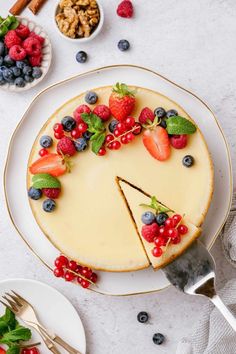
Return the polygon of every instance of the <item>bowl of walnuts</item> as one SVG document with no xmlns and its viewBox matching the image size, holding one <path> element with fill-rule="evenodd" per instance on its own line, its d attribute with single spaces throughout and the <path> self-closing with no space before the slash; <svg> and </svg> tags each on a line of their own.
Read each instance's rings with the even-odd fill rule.
<svg viewBox="0 0 236 354">
<path fill-rule="evenodd" d="M 55 11 L 55 17 L 54 17 L 56 26 L 62 36 L 67 39 L 71 41 L 78 42 L 87 42 L 91 40 L 96 37 L 101 30 L 104 22 L 104 13 L 101 5 L 98 0 L 60 0 L 59 4 L 57 4 Z"/>
</svg>

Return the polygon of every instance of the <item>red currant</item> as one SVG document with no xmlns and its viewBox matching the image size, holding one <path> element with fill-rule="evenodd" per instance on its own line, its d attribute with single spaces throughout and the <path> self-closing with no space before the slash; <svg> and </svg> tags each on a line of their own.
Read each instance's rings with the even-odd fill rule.
<svg viewBox="0 0 236 354">
<path fill-rule="evenodd" d="M 104 156 L 106 153 L 106 149 L 103 147 L 101 147 L 98 152 L 99 157 L 100 156 Z"/>
<path fill-rule="evenodd" d="M 70 282 L 74 280 L 75 278 L 75 276 L 72 272 L 68 271 L 66 272 L 64 277 L 66 281 Z"/>
<path fill-rule="evenodd" d="M 174 238 L 173 237 L 171 241 L 172 243 L 173 244 L 177 244 L 181 242 L 181 237 L 179 234 Z"/>
<path fill-rule="evenodd" d="M 127 144 L 128 143 L 127 136 L 125 135 L 120 138 L 122 139 L 120 139 L 122 144 Z"/>
<path fill-rule="evenodd" d="M 83 288 L 88 288 L 90 285 L 89 281 L 83 279 L 81 282 L 82 283 L 80 283 Z"/>
<path fill-rule="evenodd" d="M 180 224 L 182 225 L 179 225 L 177 229 L 178 231 L 181 235 L 185 235 L 188 231 L 188 227 L 186 225 Z"/>
<path fill-rule="evenodd" d="M 116 128 L 121 134 L 125 132 L 126 130 L 126 125 L 124 123 L 120 122 L 116 125 Z"/>
<path fill-rule="evenodd" d="M 98 279 L 98 277 L 96 273 L 92 273 L 91 278 L 90 276 L 90 280 L 94 283 L 96 283 Z"/>
<path fill-rule="evenodd" d="M 133 133 L 131 132 L 130 132 L 126 134 L 126 139 L 127 137 L 128 142 L 131 142 L 135 137 Z"/>
<path fill-rule="evenodd" d="M 82 274 L 85 278 L 90 279 L 90 277 L 91 277 L 93 273 L 91 269 L 87 267 L 83 267 L 82 269 L 81 276 Z"/>
<path fill-rule="evenodd" d="M 168 228 L 173 228 L 175 226 L 172 218 L 168 218 L 165 222 L 165 226 Z"/>
<path fill-rule="evenodd" d="M 78 266 L 76 262 L 72 260 L 68 263 L 68 268 L 71 270 L 76 271 L 77 270 L 77 266 Z"/>
<path fill-rule="evenodd" d="M 133 134 L 135 135 L 139 135 L 141 133 L 142 129 L 142 125 L 140 123 L 136 122 L 134 126 L 136 128 L 133 130 Z"/>
<path fill-rule="evenodd" d="M 63 268 L 55 268 L 54 271 L 54 275 L 57 277 L 63 277 L 64 273 L 64 272 Z"/>
<path fill-rule="evenodd" d="M 111 143 L 112 147 L 112 149 L 117 150 L 121 147 L 121 143 L 119 141 L 115 141 Z"/>
<path fill-rule="evenodd" d="M 167 228 L 166 230 L 165 226 L 161 226 L 159 229 L 158 234 L 159 232 L 159 236 L 164 237 L 168 236 L 167 235 Z"/>
<path fill-rule="evenodd" d="M 126 127 L 130 129 L 130 128 L 134 127 L 135 123 L 135 119 L 131 116 L 130 116 L 126 118 L 125 123 Z"/>
<path fill-rule="evenodd" d="M 77 273 L 82 274 L 82 269 L 84 268 L 80 265 L 78 265 L 76 271 Z"/>
<path fill-rule="evenodd" d="M 64 137 L 64 132 L 62 131 L 60 132 L 54 132 L 54 137 L 57 139 L 62 139 L 60 138 Z"/>
<path fill-rule="evenodd" d="M 173 224 L 174 222 L 174 227 L 176 227 L 178 225 L 182 218 L 182 216 L 178 214 L 176 214 L 172 216 Z"/>
<path fill-rule="evenodd" d="M 61 123 L 56 123 L 53 127 L 54 132 L 58 133 L 63 132 L 63 127 Z"/>
<path fill-rule="evenodd" d="M 117 129 L 115 129 L 113 133 L 115 137 L 119 137 L 121 134 L 121 132 Z"/>
<path fill-rule="evenodd" d="M 169 228 L 171 229 L 168 229 L 167 234 L 168 232 L 168 237 L 172 239 L 176 238 L 178 235 L 179 234 L 177 229 L 173 228 Z"/>
<path fill-rule="evenodd" d="M 49 153 L 47 149 L 43 148 L 39 151 L 39 155 L 42 157 L 48 154 Z"/>
<path fill-rule="evenodd" d="M 86 123 L 84 122 L 82 122 L 78 124 L 78 129 L 80 133 L 84 133 L 87 129 L 88 127 Z"/>
<path fill-rule="evenodd" d="M 31 347 L 33 348 L 24 348 L 21 352 L 21 354 L 38 354 L 40 353 L 38 349 L 35 347 Z"/>
<path fill-rule="evenodd" d="M 161 256 L 163 252 L 161 248 L 159 247 L 155 247 L 152 249 L 152 253 L 154 257 L 160 257 Z"/>
<path fill-rule="evenodd" d="M 108 134 L 105 139 L 105 142 L 108 143 L 114 140 L 114 136 L 112 134 Z"/>
<path fill-rule="evenodd" d="M 71 137 L 75 139 L 79 138 L 81 135 L 81 133 L 78 128 L 76 128 L 72 130 L 71 133 Z"/>
<path fill-rule="evenodd" d="M 69 263 L 68 258 L 62 255 L 58 257 L 57 257 L 54 263 L 56 267 L 60 268 L 61 266 L 61 268 L 65 266 L 66 268 L 68 264 Z"/>
<path fill-rule="evenodd" d="M 159 236 L 155 238 L 154 241 L 155 246 L 159 247 L 164 246 L 166 245 L 166 241 L 164 237 L 161 237 Z"/>
</svg>

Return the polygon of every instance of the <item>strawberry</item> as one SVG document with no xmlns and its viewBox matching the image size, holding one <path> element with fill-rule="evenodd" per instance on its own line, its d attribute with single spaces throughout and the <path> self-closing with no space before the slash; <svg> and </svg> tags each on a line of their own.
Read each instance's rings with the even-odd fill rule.
<svg viewBox="0 0 236 354">
<path fill-rule="evenodd" d="M 60 139 L 57 145 L 57 150 L 58 154 L 63 155 L 73 156 L 76 152 L 76 150 L 75 146 L 73 142 L 69 137 L 65 136 L 61 139 Z"/>
<path fill-rule="evenodd" d="M 6 354 L 6 352 L 1 346 L 0 349 L 0 354 Z"/>
<path fill-rule="evenodd" d="M 109 106 L 111 113 L 117 120 L 122 121 L 124 120 L 130 115 L 134 108 L 135 104 L 135 91 L 130 90 L 127 85 L 126 85 L 122 83 L 117 83 L 113 88 L 109 100 Z"/>
<path fill-rule="evenodd" d="M 49 153 L 35 161 L 29 168 L 31 174 L 47 173 L 55 177 L 62 175 L 66 172 L 69 166 L 63 158 L 57 154 L 53 153 Z"/>
<path fill-rule="evenodd" d="M 59 197 L 61 190 L 60 188 L 43 188 L 42 190 L 44 195 L 49 198 L 53 199 L 57 199 Z"/>
<path fill-rule="evenodd" d="M 139 121 L 142 125 L 143 124 L 149 123 L 154 121 L 155 116 L 153 112 L 150 108 L 146 107 L 144 108 L 143 108 L 139 116 Z M 149 121 L 151 122 L 148 122 Z"/>
<path fill-rule="evenodd" d="M 153 129 L 148 129 L 144 132 L 143 137 L 143 143 L 146 148 L 153 157 L 158 160 L 161 161 L 167 160 L 169 158 L 171 150 L 170 147 L 170 143 L 167 131 L 163 128 L 159 126 L 157 126 Z"/>
</svg>

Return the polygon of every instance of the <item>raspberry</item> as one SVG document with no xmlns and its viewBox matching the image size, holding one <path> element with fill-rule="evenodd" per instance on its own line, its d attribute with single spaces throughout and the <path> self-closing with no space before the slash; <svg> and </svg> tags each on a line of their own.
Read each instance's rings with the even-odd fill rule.
<svg viewBox="0 0 236 354">
<path fill-rule="evenodd" d="M 83 121 L 81 115 L 83 113 L 89 113 L 87 114 L 91 113 L 91 109 L 86 105 L 85 104 L 78 106 L 74 112 L 73 113 L 74 118 L 77 122 L 78 123 L 84 122 Z"/>
<path fill-rule="evenodd" d="M 110 109 L 105 105 L 99 105 L 94 108 L 93 113 L 100 117 L 103 121 L 107 121 L 110 118 L 111 114 Z"/>
<path fill-rule="evenodd" d="M 59 197 L 61 190 L 60 188 L 46 188 L 42 189 L 44 195 L 49 198 L 56 199 Z"/>
<path fill-rule="evenodd" d="M 154 238 L 158 236 L 159 226 L 155 223 L 148 225 L 144 225 L 142 228 L 142 235 L 145 240 L 150 243 L 153 242 L 154 242 Z"/>
<path fill-rule="evenodd" d="M 15 30 L 10 30 L 10 32 L 9 30 L 5 36 L 4 40 L 5 44 L 6 45 L 8 49 L 15 45 L 21 45 L 22 42 L 20 37 L 17 34 Z"/>
<path fill-rule="evenodd" d="M 117 12 L 118 16 L 125 18 L 131 18 L 133 15 L 133 6 L 131 1 L 129 0 L 124 0 L 119 4 L 117 8 Z"/>
<path fill-rule="evenodd" d="M 173 135 L 172 137 L 171 135 L 170 141 L 172 146 L 176 149 L 181 149 L 185 147 L 186 147 L 187 143 L 187 135 Z"/>
<path fill-rule="evenodd" d="M 41 44 L 38 39 L 37 39 L 33 37 L 28 37 L 28 38 L 24 40 L 23 45 L 24 49 L 25 49 L 28 55 L 33 56 L 39 56 L 41 53 Z"/>
<path fill-rule="evenodd" d="M 58 154 L 60 154 L 72 156 L 76 153 L 76 149 L 74 144 L 72 140 L 69 138 L 65 136 L 64 137 L 60 139 L 57 145 L 57 150 Z"/>
<path fill-rule="evenodd" d="M 32 37 L 37 39 L 41 44 L 42 46 L 44 44 L 45 40 L 45 38 L 39 35 L 38 35 L 34 32 L 30 32 L 29 37 Z"/>
<path fill-rule="evenodd" d="M 24 39 L 28 37 L 30 33 L 30 31 L 28 27 L 22 24 L 21 24 L 15 29 L 17 30 L 15 30 L 17 34 L 20 38 Z"/>
<path fill-rule="evenodd" d="M 155 116 L 152 110 L 147 107 L 144 107 L 139 116 L 139 121 L 141 124 L 145 124 L 149 122 L 148 121 L 149 119 L 152 123 L 154 120 Z"/>
<path fill-rule="evenodd" d="M 42 56 L 41 54 L 37 56 L 31 56 L 29 57 L 29 61 L 31 65 L 31 66 L 35 67 L 35 66 L 39 67 L 41 64 L 42 60 Z"/>
<path fill-rule="evenodd" d="M 23 48 L 19 45 L 15 45 L 10 48 L 9 53 L 10 58 L 16 61 L 20 61 L 24 59 L 25 59 L 26 55 L 27 55 L 25 49 Z"/>
</svg>

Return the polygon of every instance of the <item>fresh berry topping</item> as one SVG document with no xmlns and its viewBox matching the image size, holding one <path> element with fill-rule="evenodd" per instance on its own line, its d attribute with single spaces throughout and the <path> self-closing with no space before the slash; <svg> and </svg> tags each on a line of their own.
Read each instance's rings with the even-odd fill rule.
<svg viewBox="0 0 236 354">
<path fill-rule="evenodd" d="M 100 156 L 104 156 L 106 153 L 106 149 L 103 147 L 101 147 L 98 152 L 99 157 Z"/>
<path fill-rule="evenodd" d="M 126 126 L 123 122 L 119 122 L 116 127 L 116 128 L 121 134 L 125 132 L 126 130 Z"/>
<path fill-rule="evenodd" d="M 133 128 L 135 125 L 135 118 L 131 116 L 130 116 L 126 118 L 124 124 L 125 122 L 125 126 L 129 129 Z"/>
<path fill-rule="evenodd" d="M 154 344 L 160 345 L 164 342 L 165 338 L 164 335 L 163 335 L 160 333 L 155 333 L 153 336 L 153 340 Z"/>
<path fill-rule="evenodd" d="M 57 277 L 63 277 L 64 276 L 64 272 L 63 268 L 55 268 L 54 271 L 54 275 Z"/>
<path fill-rule="evenodd" d="M 133 15 L 133 6 L 131 1 L 129 0 L 124 0 L 118 5 L 117 10 L 117 15 L 124 18 L 131 18 Z"/>
<path fill-rule="evenodd" d="M 77 269 L 77 263 L 75 261 L 71 260 L 70 262 L 69 260 L 68 267 L 69 269 L 73 271 L 76 271 Z"/>
<path fill-rule="evenodd" d="M 21 77 L 17 77 L 14 82 L 14 84 L 18 87 L 25 87 L 25 83 L 26 84 L 23 78 Z"/>
<path fill-rule="evenodd" d="M 144 224 L 148 225 L 153 223 L 155 219 L 155 217 L 154 213 L 153 213 L 149 211 L 148 211 L 144 213 L 143 212 L 141 219 Z"/>
<path fill-rule="evenodd" d="M 75 141 L 74 142 L 75 147 L 78 152 L 84 151 L 88 146 L 87 140 L 84 138 L 82 137 L 80 138 Z"/>
<path fill-rule="evenodd" d="M 152 255 L 155 257 L 161 257 L 163 253 L 162 249 L 159 247 L 154 247 L 152 250 Z"/>
<path fill-rule="evenodd" d="M 159 126 L 160 126 L 165 129 L 167 128 L 167 125 L 165 117 L 163 120 L 162 118 L 159 124 Z"/>
<path fill-rule="evenodd" d="M 58 257 L 57 257 L 54 263 L 57 268 L 67 267 L 69 263 L 68 258 L 63 255 L 62 255 Z"/>
<path fill-rule="evenodd" d="M 169 228 L 167 231 L 168 238 L 171 238 L 171 240 L 175 239 L 178 235 L 179 234 L 177 229 L 175 228 Z"/>
<path fill-rule="evenodd" d="M 31 33 L 30 31 L 29 37 L 33 37 L 37 39 L 41 44 L 42 46 L 44 44 L 45 40 L 45 38 L 41 36 L 36 34 L 36 33 L 32 31 Z"/>
<path fill-rule="evenodd" d="M 54 132 L 63 132 L 63 127 L 61 123 L 56 123 L 53 127 Z"/>
<path fill-rule="evenodd" d="M 178 112 L 174 109 L 170 109 L 172 110 L 168 110 L 166 113 L 166 118 L 169 118 L 173 116 L 178 116 Z"/>
<path fill-rule="evenodd" d="M 81 284 L 82 287 L 86 289 L 86 287 L 87 289 L 90 285 L 89 281 L 82 279 Z"/>
<path fill-rule="evenodd" d="M 180 234 L 183 235 L 187 234 L 188 232 L 188 227 L 186 225 L 180 224 L 182 225 L 179 225 L 177 229 Z"/>
<path fill-rule="evenodd" d="M 14 65 L 15 61 L 7 54 L 3 59 L 3 62 L 5 66 L 13 68 L 11 67 Z"/>
<path fill-rule="evenodd" d="M 123 135 L 120 140 L 122 144 L 128 144 L 129 142 L 126 135 Z"/>
<path fill-rule="evenodd" d="M 79 128 L 76 128 L 72 130 L 71 133 L 71 137 L 74 139 L 76 139 L 80 137 L 81 136 L 81 132 L 77 129 Z"/>
<path fill-rule="evenodd" d="M 167 237 L 167 230 L 168 230 L 165 226 L 161 226 L 159 229 L 159 236 L 164 237 L 162 238 Z"/>
<path fill-rule="evenodd" d="M 127 51 L 130 47 L 130 44 L 128 40 L 124 39 L 123 39 L 119 41 L 117 47 L 118 45 L 119 50 L 123 51 Z"/>
<path fill-rule="evenodd" d="M 42 196 L 42 191 L 39 189 L 35 189 L 37 188 L 30 187 L 28 191 L 28 194 L 29 198 L 34 199 L 32 200 L 37 200 L 41 198 Z"/>
<path fill-rule="evenodd" d="M 154 111 L 154 115 L 157 116 L 157 117 L 162 119 L 163 118 L 166 116 L 166 112 L 164 108 L 160 107 L 156 108 Z"/>
<path fill-rule="evenodd" d="M 107 144 L 114 140 L 114 136 L 112 134 L 108 134 L 105 138 L 105 143 L 107 143 Z"/>
<path fill-rule="evenodd" d="M 6 68 L 3 72 L 3 77 L 5 80 L 6 81 L 10 83 L 13 83 L 14 79 L 14 74 L 12 70 L 13 69 L 8 69 Z"/>
<path fill-rule="evenodd" d="M 33 347 L 29 348 L 24 348 L 21 352 L 21 354 L 38 354 L 40 353 L 38 349 L 36 347 Z"/>
<path fill-rule="evenodd" d="M 34 37 L 27 37 L 23 42 L 23 47 L 26 51 L 26 53 L 30 56 L 39 56 L 41 54 L 42 46 L 38 39 Z"/>
<path fill-rule="evenodd" d="M 174 226 L 174 222 L 172 218 L 168 218 L 165 222 L 165 226 L 168 228 L 174 228 L 175 224 Z"/>
<path fill-rule="evenodd" d="M 44 156 L 48 154 L 49 154 L 48 150 L 44 148 L 42 149 L 40 149 L 39 154 L 42 158 Z"/>
<path fill-rule="evenodd" d="M 87 132 L 88 126 L 85 122 L 82 122 L 78 124 L 78 130 L 82 133 L 84 133 L 86 130 Z"/>
<path fill-rule="evenodd" d="M 89 113 L 87 114 L 91 113 L 91 109 L 86 105 L 84 104 L 79 106 L 78 106 L 74 112 L 73 113 L 74 118 L 77 122 L 78 123 L 82 122 L 83 121 L 82 118 L 81 114 L 84 113 Z"/>
<path fill-rule="evenodd" d="M 24 59 L 25 59 L 26 55 L 27 55 L 25 49 L 23 48 L 19 45 L 15 45 L 10 48 L 9 53 L 10 58 L 16 61 L 20 61 Z"/>
<path fill-rule="evenodd" d="M 42 190 L 43 194 L 47 197 L 51 199 L 57 199 L 59 197 L 61 190 L 60 188 L 45 188 L 43 189 Z"/>
<path fill-rule="evenodd" d="M 22 41 L 20 37 L 17 34 L 15 30 L 12 30 L 8 31 L 4 38 L 4 40 L 5 44 L 8 49 L 15 45 L 21 45 Z"/>
<path fill-rule="evenodd" d="M 96 273 L 92 273 L 91 278 L 90 276 L 90 280 L 94 283 L 96 283 L 98 279 L 98 277 Z"/>
<path fill-rule="evenodd" d="M 6 351 L 2 348 L 0 346 L 0 354 L 6 354 Z M 27 354 L 26 352 L 25 354 Z"/>
<path fill-rule="evenodd" d="M 144 145 L 151 155 L 156 159 L 160 161 L 163 161 L 168 159 L 170 155 L 171 152 L 169 139 L 167 131 L 163 128 L 159 126 L 156 127 L 156 128 L 152 130 L 148 129 L 144 131 L 143 137 L 143 141 Z"/>
<path fill-rule="evenodd" d="M 62 175 L 67 171 L 67 166 L 65 162 L 58 154 L 52 153 L 40 158 L 33 163 L 30 167 L 29 169 L 32 174 L 48 173 L 49 174 L 55 177 Z"/>
<path fill-rule="evenodd" d="M 86 52 L 82 51 L 79 51 L 76 55 L 76 59 L 78 63 L 85 63 L 87 61 L 87 57 L 88 57 Z"/>
<path fill-rule="evenodd" d="M 53 212 L 55 210 L 56 206 L 56 204 L 54 200 L 52 199 L 47 199 L 43 201 L 43 210 L 46 212 Z"/>
<path fill-rule="evenodd" d="M 116 150 L 120 149 L 121 145 L 122 144 L 118 141 L 114 141 L 110 143 L 110 144 L 112 148 L 112 149 Z"/>
<path fill-rule="evenodd" d="M 28 65 L 24 66 L 24 68 L 22 70 L 24 75 L 29 75 L 29 77 L 32 73 L 32 67 Z"/>
<path fill-rule="evenodd" d="M 109 107 L 108 107 L 105 105 L 99 105 L 94 108 L 93 113 L 100 117 L 103 121 L 107 121 L 110 118 L 111 114 Z"/>
<path fill-rule="evenodd" d="M 75 119 L 69 116 L 65 116 L 61 121 L 61 123 L 63 127 L 64 131 L 69 132 L 71 132 L 74 128 L 75 130 L 76 124 L 76 123 Z"/>
<path fill-rule="evenodd" d="M 142 228 L 142 232 L 141 232 L 143 237 L 146 241 L 150 243 L 154 241 L 154 238 L 158 236 L 159 227 L 158 226 L 156 223 L 154 223 L 150 225 L 144 225 Z"/>
<path fill-rule="evenodd" d="M 126 134 L 126 138 L 128 142 L 132 142 L 130 141 L 134 140 L 135 137 L 133 133 L 131 132 L 130 132 Z"/>
<path fill-rule="evenodd" d="M 91 278 L 93 272 L 92 271 L 91 269 L 87 267 L 83 267 L 81 272 L 81 276 L 82 274 L 85 278 L 90 279 L 90 276 Z"/>
<path fill-rule="evenodd" d="M 154 239 L 154 243 L 156 247 L 161 247 L 166 245 L 166 239 L 163 237 L 159 236 Z"/>
<path fill-rule="evenodd" d="M 121 134 L 121 132 L 116 128 L 114 131 L 114 135 L 115 137 L 119 137 Z"/>
<path fill-rule="evenodd" d="M 187 143 L 187 135 L 172 135 L 170 138 L 170 142 L 172 146 L 176 149 L 182 149 L 186 147 Z"/>
<path fill-rule="evenodd" d="M 142 125 L 140 123 L 136 122 L 134 126 L 133 134 L 135 135 L 139 135 L 142 131 Z"/>
<path fill-rule="evenodd" d="M 86 103 L 90 104 L 92 105 L 96 103 L 98 99 L 98 95 L 94 92 L 92 91 L 90 91 L 86 93 L 85 98 Z M 91 112 L 87 112 L 85 113 L 89 113 Z"/>
<path fill-rule="evenodd" d="M 109 126 L 108 127 L 110 132 L 113 133 L 114 133 L 114 129 L 115 131 L 117 124 L 120 122 L 118 121 L 113 119 L 109 124 Z"/>
<path fill-rule="evenodd" d="M 76 153 L 76 149 L 74 144 L 72 140 L 68 137 L 65 136 L 61 139 L 60 139 L 57 145 L 57 150 L 58 154 L 63 155 L 73 156 Z"/>
<path fill-rule="evenodd" d="M 174 227 L 175 227 L 179 224 L 182 219 L 182 216 L 178 214 L 176 214 L 172 216 L 173 224 L 174 222 Z"/>
<path fill-rule="evenodd" d="M 24 67 L 28 65 L 28 64 L 27 60 L 23 60 L 25 61 L 16 61 L 16 67 L 22 70 L 23 70 Z"/>
<path fill-rule="evenodd" d="M 194 158 L 190 155 L 186 155 L 182 160 L 183 165 L 186 167 L 191 167 L 194 163 Z"/>
<path fill-rule="evenodd" d="M 73 281 L 75 279 L 75 275 L 71 272 L 70 271 L 66 271 L 65 274 L 64 279 L 69 282 Z"/>
<path fill-rule="evenodd" d="M 143 108 L 139 116 L 139 122 L 142 124 L 149 124 L 149 123 L 154 121 L 155 116 L 153 112 L 150 108 L 146 107 L 144 108 Z"/>
<path fill-rule="evenodd" d="M 141 311 L 143 312 L 138 313 L 137 318 L 138 322 L 142 323 L 146 323 L 148 321 L 149 317 L 147 312 Z"/>
<path fill-rule="evenodd" d="M 33 67 L 32 76 L 34 79 L 38 79 L 42 76 L 43 72 L 42 71 L 40 67 L 39 69 L 39 65 L 35 66 L 36 65 L 32 65 L 35 67 Z"/>
<path fill-rule="evenodd" d="M 39 67 L 41 65 L 43 57 L 42 54 L 40 54 L 36 56 L 30 56 L 29 58 L 29 62 L 32 67 Z M 42 71 L 40 71 L 40 75 L 39 77 L 43 76 L 42 75 Z"/>
<path fill-rule="evenodd" d="M 30 34 L 30 31 L 28 27 L 22 24 L 19 24 L 19 25 L 16 29 L 15 31 L 18 36 L 23 39 L 27 38 Z"/>
<path fill-rule="evenodd" d="M 51 147 L 53 143 L 53 139 L 49 136 L 47 135 L 45 135 L 41 137 L 40 140 L 40 145 L 45 148 L 47 148 Z"/>
<path fill-rule="evenodd" d="M 82 134 L 84 138 L 88 141 L 90 140 L 93 135 L 94 134 L 88 131 L 86 131 Z"/>
<path fill-rule="evenodd" d="M 16 66 L 15 66 L 11 68 L 15 77 L 17 77 L 21 76 L 21 69 L 20 69 Z"/>
<path fill-rule="evenodd" d="M 134 108 L 135 104 L 135 102 L 134 91 L 131 91 L 125 84 L 121 83 L 117 83 L 113 88 L 112 94 L 110 95 L 109 102 L 109 106 L 111 113 L 117 120 L 122 121 L 126 119 L 132 112 Z"/>
<path fill-rule="evenodd" d="M 59 140 L 60 139 L 63 137 L 65 136 L 63 135 L 65 135 L 63 131 L 59 132 L 54 132 L 54 137 Z"/>
<path fill-rule="evenodd" d="M 169 218 L 168 214 L 167 214 L 163 212 L 159 213 L 156 215 L 156 221 L 159 226 L 163 225 L 168 218 Z"/>
<path fill-rule="evenodd" d="M 172 237 L 171 241 L 173 245 L 174 244 L 177 244 L 181 242 L 181 237 L 178 233 L 178 235 L 175 236 L 177 237 Z"/>
</svg>

